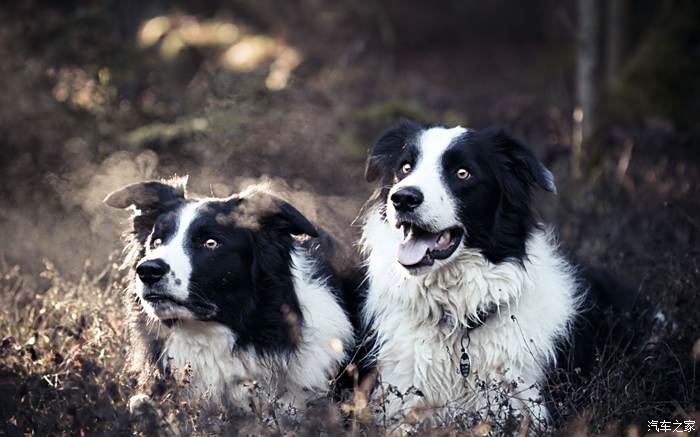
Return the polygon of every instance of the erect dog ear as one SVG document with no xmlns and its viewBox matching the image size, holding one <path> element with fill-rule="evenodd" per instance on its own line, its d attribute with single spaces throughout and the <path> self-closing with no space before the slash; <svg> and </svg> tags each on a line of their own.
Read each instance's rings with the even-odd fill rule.
<svg viewBox="0 0 700 437">
<path fill-rule="evenodd" d="M 167 181 L 148 181 L 131 184 L 108 194 L 104 201 L 107 205 L 116 208 L 123 209 L 132 206 L 141 211 L 147 211 L 157 209 L 161 206 L 170 203 L 184 200 L 187 180 L 187 176 L 179 178 L 175 178 Z"/>
<path fill-rule="evenodd" d="M 368 182 L 374 182 L 381 176 L 388 173 L 395 165 L 401 150 L 405 147 L 407 142 L 423 129 L 421 125 L 410 120 L 402 119 L 397 125 L 385 131 L 370 149 L 366 164 L 365 173 L 365 177 Z"/>
<path fill-rule="evenodd" d="M 538 186 L 546 191 L 556 194 L 557 191 L 553 174 L 535 157 L 530 148 L 512 137 L 504 131 L 500 129 L 491 128 L 486 130 L 482 133 L 491 138 L 497 152 L 502 153 L 507 156 L 510 163 L 511 168 L 518 176 L 529 184 Z"/>
</svg>

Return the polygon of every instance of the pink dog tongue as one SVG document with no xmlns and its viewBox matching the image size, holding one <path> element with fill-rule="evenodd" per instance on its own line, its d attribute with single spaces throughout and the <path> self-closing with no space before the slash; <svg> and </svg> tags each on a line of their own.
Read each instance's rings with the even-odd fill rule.
<svg viewBox="0 0 700 437">
<path fill-rule="evenodd" d="M 429 235 L 421 236 L 409 235 L 398 245 L 397 258 L 402 265 L 408 266 L 416 264 L 420 262 L 426 254 L 429 249 L 433 249 L 436 247 L 439 234 L 427 234 Z"/>
</svg>

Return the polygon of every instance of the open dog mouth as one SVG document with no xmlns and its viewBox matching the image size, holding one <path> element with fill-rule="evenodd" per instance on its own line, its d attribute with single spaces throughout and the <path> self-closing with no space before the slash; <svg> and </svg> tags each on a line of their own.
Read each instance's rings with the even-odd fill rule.
<svg viewBox="0 0 700 437">
<path fill-rule="evenodd" d="M 397 256 L 398 262 L 407 269 L 413 269 L 432 265 L 435 260 L 442 260 L 451 256 L 455 251 L 461 242 L 463 234 L 463 230 L 459 227 L 454 227 L 435 232 L 428 231 L 414 223 L 408 222 L 401 222 L 396 226 L 402 229 L 404 237 L 398 247 Z"/>
</svg>

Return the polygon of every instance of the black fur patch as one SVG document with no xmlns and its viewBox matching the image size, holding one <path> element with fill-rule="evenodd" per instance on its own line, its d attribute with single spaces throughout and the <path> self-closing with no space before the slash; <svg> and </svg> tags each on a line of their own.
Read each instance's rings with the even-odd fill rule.
<svg viewBox="0 0 700 437">
<path fill-rule="evenodd" d="M 391 170 L 398 162 L 401 154 L 407 147 L 414 146 L 419 134 L 429 127 L 407 120 L 401 120 L 398 125 L 384 132 L 376 142 L 370 151 L 366 165 L 365 176 L 368 182 L 373 182 L 381 177 L 381 182 L 383 186 L 391 181 L 392 174 Z"/>
<path fill-rule="evenodd" d="M 200 299 L 215 306 L 218 310 L 209 320 L 220 322 L 231 329 L 237 335 L 237 344 L 241 347 L 253 346 L 259 353 L 290 351 L 294 349 L 302 322 L 302 314 L 292 281 L 290 253 L 293 247 L 292 226 L 281 211 L 279 216 L 268 215 L 266 211 L 254 211 L 249 208 L 251 199 L 233 198 L 221 201 L 209 201 L 200 207 L 200 212 L 189 227 L 185 238 L 192 266 L 190 288 L 193 299 Z M 215 250 L 208 250 L 203 243 L 213 237 L 221 246 Z"/>
<path fill-rule="evenodd" d="M 466 245 L 480 249 L 486 258 L 495 263 L 508 259 L 522 260 L 525 255 L 525 245 L 530 234 L 537 224 L 531 208 L 531 188 L 536 185 L 549 189 L 545 182 L 549 173 L 536 159 L 527 147 L 500 130 L 486 129 L 460 137 L 446 152 L 443 157 L 443 165 L 444 173 L 449 180 L 448 184 L 458 200 L 461 220 L 467 230 Z M 465 167 L 472 175 L 466 184 L 452 176 L 459 167 Z"/>
</svg>

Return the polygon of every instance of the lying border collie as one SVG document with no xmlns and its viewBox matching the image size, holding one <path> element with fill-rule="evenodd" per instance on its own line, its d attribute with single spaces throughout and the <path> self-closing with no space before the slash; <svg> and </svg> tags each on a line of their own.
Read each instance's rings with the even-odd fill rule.
<svg viewBox="0 0 700 437">
<path fill-rule="evenodd" d="M 370 151 L 366 171 L 367 181 L 380 183 L 364 212 L 362 246 L 368 271 L 368 288 L 362 316 L 376 338 L 375 356 L 382 388 L 374 391 L 382 397 L 389 417 L 419 407 L 426 407 L 448 419 L 466 412 L 480 412 L 482 417 L 515 413 L 546 420 L 547 412 L 541 401 L 540 384 L 544 382 L 548 366 L 554 361 L 558 342 L 567 335 L 579 305 L 579 288 L 573 267 L 558 254 L 556 240 L 534 219 L 530 199 L 533 186 L 555 193 L 553 175 L 537 160 L 528 148 L 498 129 L 476 131 L 459 127 L 424 126 L 406 120 L 383 134 Z M 501 398 L 492 394 L 500 390 Z"/>
<path fill-rule="evenodd" d="M 108 195 L 104 202 L 115 208 L 134 208 L 133 227 L 129 235 L 127 262 L 133 267 L 133 278 L 127 292 L 130 343 L 129 370 L 137 372 L 142 388 L 158 374 L 167 373 L 190 381 L 185 390 L 190 398 L 202 398 L 236 406 L 248 407 L 253 385 L 258 385 L 269 399 L 298 408 L 311 398 L 323 395 L 353 346 L 353 328 L 344 308 L 341 293 L 323 259 L 319 231 L 296 209 L 273 195 L 254 189 L 226 198 L 189 199 L 185 196 L 185 178 L 166 182 L 152 181 L 129 185 Z M 293 236 L 307 235 L 303 241 Z"/>
</svg>

